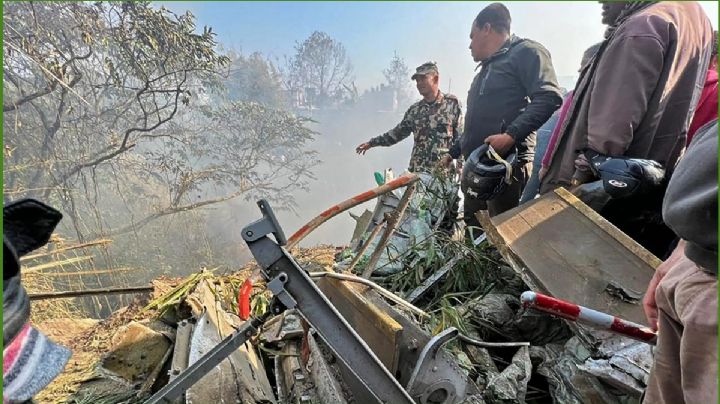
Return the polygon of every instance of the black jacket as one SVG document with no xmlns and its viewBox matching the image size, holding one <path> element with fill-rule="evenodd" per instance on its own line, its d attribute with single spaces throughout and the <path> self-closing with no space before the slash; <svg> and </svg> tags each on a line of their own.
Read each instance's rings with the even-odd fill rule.
<svg viewBox="0 0 720 404">
<path fill-rule="evenodd" d="M 499 51 L 482 63 L 482 69 L 475 77 L 468 94 L 464 131 L 459 141 L 449 150 L 452 157 L 457 158 L 462 154 L 466 158 L 491 135 L 505 132 L 513 136 L 518 147 L 519 159 L 525 162 L 533 161 L 535 142 L 535 131 L 545 123 L 562 104 L 562 96 L 556 77 L 549 52 L 539 43 L 512 35 Z"/>
</svg>

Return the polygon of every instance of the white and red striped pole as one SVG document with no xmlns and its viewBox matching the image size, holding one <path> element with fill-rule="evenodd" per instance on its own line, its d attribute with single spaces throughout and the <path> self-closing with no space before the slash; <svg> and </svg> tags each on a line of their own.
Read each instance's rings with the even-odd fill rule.
<svg viewBox="0 0 720 404">
<path fill-rule="evenodd" d="M 522 306 L 526 308 L 531 308 L 569 320 L 582 323 L 602 329 L 614 332 L 633 339 L 653 345 L 656 345 L 657 334 L 649 328 L 608 314 L 538 293 L 530 291 L 522 292 L 521 299 Z"/>
</svg>

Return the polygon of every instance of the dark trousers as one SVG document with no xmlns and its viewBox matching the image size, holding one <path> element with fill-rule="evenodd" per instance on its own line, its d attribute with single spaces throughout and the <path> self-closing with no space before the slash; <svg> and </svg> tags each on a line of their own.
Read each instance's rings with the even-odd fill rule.
<svg viewBox="0 0 720 404">
<path fill-rule="evenodd" d="M 639 196 L 610 201 L 600 212 L 602 216 L 660 259 L 667 257 L 674 244 L 676 236 L 672 230 L 666 226 L 662 218 L 662 202 L 664 197 L 665 187 L 648 194 Z"/>
<path fill-rule="evenodd" d="M 511 182 L 502 193 L 487 201 L 476 199 L 466 194 L 464 196 L 464 219 L 466 226 L 480 227 L 480 224 L 475 215 L 478 211 L 487 210 L 490 217 L 498 215 L 519 205 L 519 201 L 532 170 L 533 162 L 517 162 L 513 169 L 513 177 Z"/>
</svg>

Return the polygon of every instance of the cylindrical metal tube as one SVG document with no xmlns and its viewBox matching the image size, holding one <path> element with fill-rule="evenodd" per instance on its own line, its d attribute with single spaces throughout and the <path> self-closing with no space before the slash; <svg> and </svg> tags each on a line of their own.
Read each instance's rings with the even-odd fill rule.
<svg viewBox="0 0 720 404">
<path fill-rule="evenodd" d="M 340 213 L 348 209 L 368 201 L 378 196 L 407 185 L 413 183 L 419 179 L 418 175 L 413 173 L 408 173 L 397 178 L 385 184 L 368 191 L 364 192 L 333 206 L 321 213 L 294 233 L 288 240 L 286 249 L 289 250 L 296 246 L 304 237 L 326 221 Z"/>
<path fill-rule="evenodd" d="M 624 336 L 654 345 L 656 342 L 657 334 L 649 328 L 639 324 L 605 313 L 538 293 L 530 291 L 522 292 L 521 299 L 522 306 L 526 308 L 531 308 L 569 320 L 578 322 L 617 333 Z"/>
</svg>

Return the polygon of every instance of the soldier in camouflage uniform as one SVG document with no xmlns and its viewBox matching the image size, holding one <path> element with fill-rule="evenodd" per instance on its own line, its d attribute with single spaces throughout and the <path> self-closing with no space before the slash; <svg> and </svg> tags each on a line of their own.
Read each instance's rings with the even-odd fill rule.
<svg viewBox="0 0 720 404">
<path fill-rule="evenodd" d="M 412 105 L 405 114 L 401 122 L 393 129 L 358 146 L 356 150 L 357 154 L 364 154 L 368 149 L 378 146 L 392 146 L 414 133 L 414 145 L 410 159 L 409 172 L 432 172 L 447 155 L 451 146 L 458 140 L 463 123 L 462 113 L 459 101 L 454 95 L 442 93 L 439 89 L 439 72 L 435 62 L 427 62 L 417 68 L 411 79 L 416 81 L 417 88 L 423 99 Z M 449 162 L 443 162 L 443 166 L 447 166 Z"/>
</svg>

